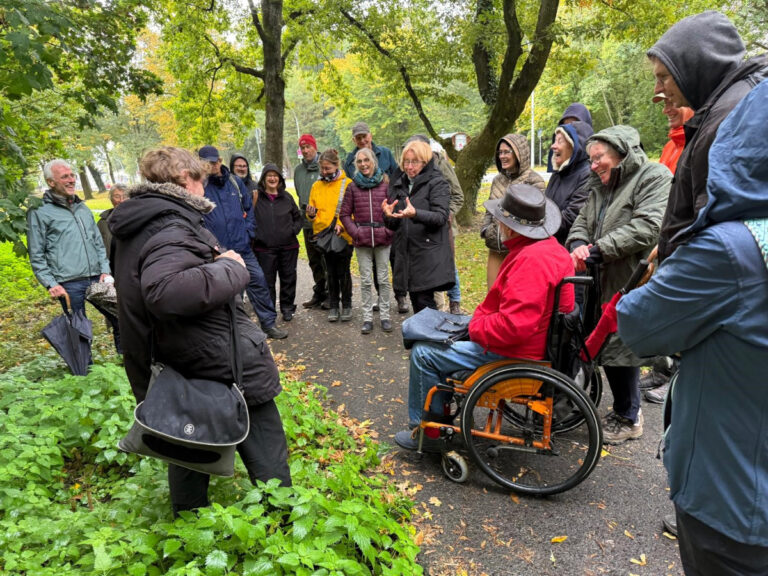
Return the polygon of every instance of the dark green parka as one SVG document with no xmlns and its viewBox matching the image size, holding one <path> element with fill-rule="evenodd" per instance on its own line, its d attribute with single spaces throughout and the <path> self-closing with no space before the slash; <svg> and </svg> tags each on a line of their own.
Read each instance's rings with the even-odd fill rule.
<svg viewBox="0 0 768 576">
<path fill-rule="evenodd" d="M 655 162 L 650 162 L 641 147 L 638 132 L 632 127 L 619 125 L 602 130 L 587 141 L 587 150 L 595 141 L 602 141 L 615 149 L 623 159 L 617 167 L 613 168 L 609 184 L 604 186 L 596 173 L 590 174 L 587 184 L 589 196 L 574 222 L 565 244 L 571 252 L 580 243 L 595 244 L 599 247 L 604 260 L 600 267 L 601 302 L 607 302 L 626 282 L 639 261 L 647 256 L 658 241 L 661 221 L 666 207 L 672 176 L 668 168 Z M 613 366 L 639 366 L 644 363 L 624 345 L 617 335 L 612 335 L 606 344 L 599 358 L 599 364 Z"/>
</svg>

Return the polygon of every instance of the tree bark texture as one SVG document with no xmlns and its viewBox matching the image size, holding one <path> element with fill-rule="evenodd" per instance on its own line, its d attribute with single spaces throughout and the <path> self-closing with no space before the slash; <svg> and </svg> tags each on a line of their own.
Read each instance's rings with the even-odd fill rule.
<svg viewBox="0 0 768 576">
<path fill-rule="evenodd" d="M 106 187 L 104 183 L 100 173 L 95 167 L 92 162 L 88 162 L 87 165 L 88 170 L 93 178 L 100 193 L 106 191 Z"/>
<path fill-rule="evenodd" d="M 282 0 L 264 0 L 261 4 L 264 25 L 260 32 L 263 47 L 264 61 L 265 121 L 265 162 L 272 162 L 279 166 L 283 165 L 283 133 L 285 106 L 285 95 L 284 62 L 282 52 L 283 4 Z"/>
<path fill-rule="evenodd" d="M 93 195 L 91 185 L 87 175 L 85 167 L 81 166 L 78 171 L 85 200 L 89 200 L 93 198 Z"/>
</svg>

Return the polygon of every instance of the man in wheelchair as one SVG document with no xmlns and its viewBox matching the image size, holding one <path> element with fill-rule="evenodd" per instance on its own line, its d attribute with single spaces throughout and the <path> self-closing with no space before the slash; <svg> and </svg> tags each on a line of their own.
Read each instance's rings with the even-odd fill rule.
<svg viewBox="0 0 768 576">
<path fill-rule="evenodd" d="M 554 306 L 555 290 L 562 279 L 575 273 L 569 252 L 552 237 L 559 229 L 562 217 L 559 208 L 538 189 L 526 184 L 509 185 L 503 199 L 485 201 L 484 206 L 498 220 L 500 233 L 509 252 L 504 261 L 498 276 L 483 302 L 477 307 L 469 325 L 469 341 L 461 341 L 448 345 L 431 342 L 417 342 L 411 350 L 408 401 L 409 429 L 396 433 L 395 440 L 402 449 L 417 450 L 416 434 L 429 390 L 457 371 L 475 369 L 490 362 L 512 357 L 541 360 L 546 356 L 547 334 Z M 452 416 L 447 415 L 444 407 L 448 393 L 441 392 L 433 396 L 429 417 L 433 421 L 451 423 Z M 572 284 L 565 284 L 561 290 L 559 310 L 567 313 L 574 309 L 574 289 Z M 423 451 L 439 451 L 443 441 L 424 438 Z"/>
</svg>

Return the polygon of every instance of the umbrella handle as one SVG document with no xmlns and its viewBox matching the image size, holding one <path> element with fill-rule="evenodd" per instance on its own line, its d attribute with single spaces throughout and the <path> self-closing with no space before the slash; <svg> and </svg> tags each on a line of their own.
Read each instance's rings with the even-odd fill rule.
<svg viewBox="0 0 768 576">
<path fill-rule="evenodd" d="M 645 259 L 641 259 L 634 270 L 631 276 L 625 285 L 620 291 L 621 294 L 626 294 L 633 289 L 638 286 L 640 281 L 648 270 L 649 266 L 649 262 Z"/>
<path fill-rule="evenodd" d="M 69 294 L 65 291 L 64 295 L 59 297 L 59 301 L 61 301 L 66 304 L 65 314 L 70 315 L 71 315 L 71 303 Z"/>
<path fill-rule="evenodd" d="M 657 265 L 656 263 L 658 254 L 658 246 L 655 246 L 647 258 L 649 264 L 646 272 L 640 280 L 637 285 L 637 287 L 641 286 L 648 282 L 653 274 Z"/>
</svg>

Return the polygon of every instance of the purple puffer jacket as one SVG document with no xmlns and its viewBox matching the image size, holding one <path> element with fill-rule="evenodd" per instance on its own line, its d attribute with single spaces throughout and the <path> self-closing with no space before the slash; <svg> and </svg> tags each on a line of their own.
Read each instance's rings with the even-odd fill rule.
<svg viewBox="0 0 768 576">
<path fill-rule="evenodd" d="M 387 199 L 388 181 L 383 180 L 372 189 L 365 189 L 352 182 L 348 185 L 339 215 L 341 221 L 345 229 L 353 240 L 356 247 L 367 247 L 386 246 L 392 244 L 394 232 L 384 226 L 384 219 L 381 205 L 383 200 Z"/>
</svg>

